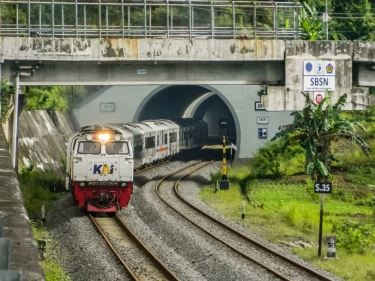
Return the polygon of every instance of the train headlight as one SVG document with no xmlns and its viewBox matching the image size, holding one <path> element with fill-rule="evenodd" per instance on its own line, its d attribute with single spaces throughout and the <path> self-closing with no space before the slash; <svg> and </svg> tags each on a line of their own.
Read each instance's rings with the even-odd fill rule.
<svg viewBox="0 0 375 281">
<path fill-rule="evenodd" d="M 121 187 L 126 187 L 127 185 L 126 181 L 125 183 L 124 181 L 122 184 L 121 182 Z"/>
<path fill-rule="evenodd" d="M 93 136 L 90 134 L 86 136 L 86 139 L 90 141 L 93 139 Z"/>
<path fill-rule="evenodd" d="M 116 135 L 115 138 L 116 141 L 118 141 L 122 138 L 121 137 L 120 135 Z"/>
<path fill-rule="evenodd" d="M 99 140 L 104 140 L 105 141 L 109 140 L 109 134 L 99 134 L 98 136 Z"/>
<path fill-rule="evenodd" d="M 80 187 L 84 187 L 85 186 L 85 182 L 80 182 Z"/>
</svg>

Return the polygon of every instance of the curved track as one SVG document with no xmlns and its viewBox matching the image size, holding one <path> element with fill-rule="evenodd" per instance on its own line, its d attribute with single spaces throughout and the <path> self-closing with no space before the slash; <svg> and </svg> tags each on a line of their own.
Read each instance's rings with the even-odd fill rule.
<svg viewBox="0 0 375 281">
<path fill-rule="evenodd" d="M 189 203 L 180 195 L 178 186 L 179 186 L 180 181 L 187 177 L 196 171 L 212 163 L 212 161 L 199 165 L 202 161 L 186 166 L 174 172 L 160 180 L 156 185 L 155 190 L 159 197 L 170 207 L 190 222 L 211 236 L 242 256 L 265 269 L 282 280 L 288 281 L 295 280 L 295 275 L 302 276 L 303 280 L 319 280 L 330 281 L 331 279 L 275 251 L 247 236 L 241 233 Z M 179 209 L 175 207 L 161 195 L 160 190 L 163 181 L 185 170 L 190 170 L 178 179 L 174 185 L 174 193 L 178 199 L 195 212 L 194 219 L 193 219 L 182 213 Z M 245 254 L 243 249 L 239 249 L 231 243 L 225 241 L 218 237 L 227 237 L 229 232 L 231 236 L 236 236 L 235 240 L 241 239 L 241 244 L 247 244 L 247 249 L 251 248 L 247 253 L 253 253 L 252 256 Z M 216 224 L 216 227 L 221 228 L 224 234 L 218 235 L 213 234 L 212 231 L 207 230 L 206 227 L 209 224 Z M 253 252 L 262 252 L 262 259 L 261 259 Z M 197 223 L 197 216 L 199 216 L 201 222 Z M 198 165 L 198 168 L 191 170 L 191 168 Z M 263 258 L 266 252 L 266 257 L 264 260 Z M 204 223 L 202 223 L 202 218 L 204 218 Z M 269 262 L 266 266 L 267 258 Z M 274 266 L 269 266 L 270 263 Z M 284 270 L 286 266 L 288 269 Z"/>
<path fill-rule="evenodd" d="M 120 262 L 129 274 L 132 279 L 136 281 L 147 280 L 147 276 L 152 276 L 152 280 L 161 281 L 168 281 L 166 280 L 178 281 L 179 279 L 155 256 L 149 250 L 136 236 L 120 218 L 116 215 L 113 217 L 93 217 L 90 213 L 89 216 L 97 229 Z M 127 260 L 126 253 L 130 251 L 135 251 L 139 252 L 137 261 Z M 142 261 L 140 266 L 140 261 Z"/>
</svg>

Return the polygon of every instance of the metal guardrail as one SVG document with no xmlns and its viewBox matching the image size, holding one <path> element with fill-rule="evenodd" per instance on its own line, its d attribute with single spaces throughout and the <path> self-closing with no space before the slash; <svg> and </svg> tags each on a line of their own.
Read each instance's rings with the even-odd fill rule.
<svg viewBox="0 0 375 281">
<path fill-rule="evenodd" d="M 30 0 L 26 1 L 0 0 L 0 36 L 20 37 L 39 36 L 47 37 L 106 38 L 201 38 L 232 39 L 236 38 L 247 39 L 298 39 L 301 34 L 299 27 L 298 15 L 301 4 L 294 2 L 247 1 L 167 0 L 135 0 L 131 1 L 117 0 L 88 0 L 56 1 Z"/>
<path fill-rule="evenodd" d="M 21 280 L 21 276 L 19 272 L 17 271 L 9 270 L 10 260 L 10 239 L 8 238 L 3 238 L 3 222 L 4 224 L 3 218 L 0 218 L 0 280 L 3 281 L 19 281 Z"/>
</svg>

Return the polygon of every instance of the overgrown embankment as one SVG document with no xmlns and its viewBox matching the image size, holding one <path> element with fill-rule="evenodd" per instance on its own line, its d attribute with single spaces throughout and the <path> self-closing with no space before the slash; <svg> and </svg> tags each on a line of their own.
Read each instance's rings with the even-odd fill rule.
<svg viewBox="0 0 375 281">
<path fill-rule="evenodd" d="M 258 150 L 251 162 L 244 164 L 239 164 L 228 168 L 227 174 L 232 186 L 228 191 L 219 191 L 214 193 L 213 185 L 202 188 L 200 197 L 215 210 L 265 238 L 284 247 L 288 247 L 291 251 L 346 280 L 353 281 L 375 280 L 375 272 L 374 268 L 375 260 L 375 123 L 369 122 L 364 124 L 368 131 L 355 131 L 358 135 L 370 147 L 370 157 L 366 156 L 360 146 L 353 146 L 350 139 L 335 140 L 330 147 L 330 154 L 342 161 L 338 163 L 329 163 L 329 176 L 327 180 L 333 183 L 332 194 L 324 194 L 323 244 L 322 257 L 318 257 L 319 214 L 321 205 L 321 195 L 314 193 L 314 186 L 311 176 L 305 174 L 306 156 L 304 143 L 297 142 L 285 148 L 287 137 L 276 141 L 267 143 L 264 147 Z M 326 261 L 322 258 L 327 254 L 326 238 L 330 236 L 335 236 L 337 240 L 337 259 Z M 242 201 L 247 201 L 246 218 L 242 219 Z M 213 182 L 222 177 L 220 172 L 212 176 Z M 351 118 L 356 116 L 346 114 Z"/>
</svg>

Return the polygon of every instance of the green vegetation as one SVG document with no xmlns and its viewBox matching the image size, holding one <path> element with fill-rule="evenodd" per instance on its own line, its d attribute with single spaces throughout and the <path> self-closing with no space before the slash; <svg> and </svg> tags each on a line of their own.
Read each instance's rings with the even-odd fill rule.
<svg viewBox="0 0 375 281">
<path fill-rule="evenodd" d="M 53 249 L 57 246 L 57 242 L 47 242 L 46 252 L 44 255 L 45 258 L 41 261 L 42 266 L 46 277 L 46 281 L 68 281 L 70 280 L 67 274 L 64 273 L 59 264 L 58 261 L 66 257 L 56 257 Z M 31 226 L 32 230 L 35 240 L 48 240 L 48 233 L 44 227 L 39 226 L 36 222 L 32 221 Z"/>
<path fill-rule="evenodd" d="M 318 175 L 311 177 L 305 173 L 311 172 L 307 168 L 319 152 L 321 165 L 315 169 L 315 173 L 327 172 L 320 177 L 333 182 L 333 192 L 324 196 L 323 246 L 321 254 L 326 255 L 325 237 L 336 236 L 337 255 L 338 259 L 327 261 L 317 256 L 318 249 L 314 247 L 302 248 L 290 247 L 291 251 L 348 281 L 359 281 L 374 280 L 375 244 L 375 127 L 371 119 L 374 109 L 364 112 L 341 112 L 338 105 L 331 105 L 328 98 L 326 107 L 321 113 L 321 117 L 318 121 L 317 107 L 311 106 L 306 96 L 307 109 L 300 113 L 294 112 L 295 122 L 284 127 L 285 130 L 277 135 L 273 142 L 269 142 L 256 152 L 252 161 L 229 168 L 227 174 L 231 184 L 230 190 L 213 193 L 214 184 L 201 188 L 200 197 L 215 210 L 265 238 L 275 243 L 285 246 L 285 242 L 296 243 L 300 241 L 318 243 L 320 194 L 314 194 L 313 181 Z M 247 202 L 247 217 L 242 221 L 242 200 Z M 221 172 L 212 175 L 213 181 L 221 178 Z M 357 120 L 368 120 L 362 126 Z M 326 161 L 339 158 L 341 162 Z M 310 137 L 311 144 L 306 144 Z M 319 148 L 322 144 L 325 148 Z"/>
<path fill-rule="evenodd" d="M 41 211 L 42 205 L 45 205 L 46 210 L 48 213 L 49 208 L 53 202 L 61 198 L 64 194 L 60 193 L 51 192 L 57 190 L 62 190 L 64 187 L 64 182 L 62 178 L 57 178 L 54 173 L 46 172 L 41 172 L 33 169 L 33 165 L 29 168 L 23 170 L 19 175 L 19 181 L 22 193 L 24 204 L 28 214 L 32 221 L 31 226 L 35 240 L 43 239 L 48 241 L 48 233 L 44 227 L 38 223 L 41 218 Z M 47 242 L 47 251 L 45 254 L 45 258 L 41 262 L 47 281 L 67 281 L 69 280 L 68 276 L 64 273 L 59 265 L 58 260 L 63 257 L 55 257 L 54 249 L 56 246 L 56 242 Z"/>
</svg>

